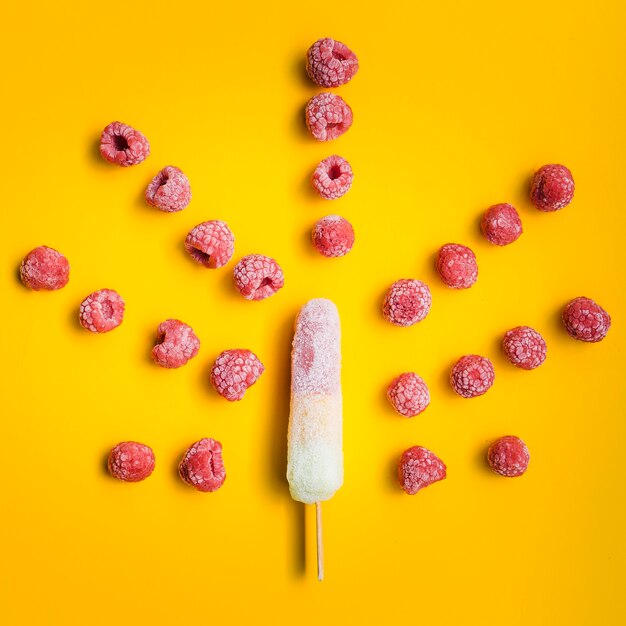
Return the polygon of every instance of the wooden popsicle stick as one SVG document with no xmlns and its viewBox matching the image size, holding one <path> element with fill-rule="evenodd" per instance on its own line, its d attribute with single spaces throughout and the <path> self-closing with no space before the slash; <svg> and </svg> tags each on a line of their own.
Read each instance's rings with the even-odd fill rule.
<svg viewBox="0 0 626 626">
<path fill-rule="evenodd" d="M 324 570 L 323 547 L 322 524 L 322 513 L 321 502 L 315 502 L 316 512 L 316 525 L 317 547 L 317 558 L 318 580 L 320 582 L 324 580 Z"/>
</svg>

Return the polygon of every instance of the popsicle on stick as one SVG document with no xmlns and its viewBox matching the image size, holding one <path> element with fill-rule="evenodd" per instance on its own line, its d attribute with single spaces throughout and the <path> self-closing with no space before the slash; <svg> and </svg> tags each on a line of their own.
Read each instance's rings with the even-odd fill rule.
<svg viewBox="0 0 626 626">
<path fill-rule="evenodd" d="M 295 500 L 308 504 L 316 504 L 318 580 L 323 580 L 323 552 L 321 528 L 321 502 L 330 499 L 343 483 L 342 418 L 340 323 L 337 307 L 328 299 L 312 299 L 303 306 L 296 319 L 292 353 L 291 401 L 288 437 L 288 453 L 287 474 L 291 495 Z"/>
</svg>

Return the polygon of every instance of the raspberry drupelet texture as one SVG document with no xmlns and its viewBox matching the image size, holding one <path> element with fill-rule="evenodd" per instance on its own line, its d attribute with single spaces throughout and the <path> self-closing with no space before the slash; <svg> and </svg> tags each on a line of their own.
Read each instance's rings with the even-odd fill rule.
<svg viewBox="0 0 626 626">
<path fill-rule="evenodd" d="M 535 369 L 545 361 L 546 355 L 546 344 L 544 339 L 537 331 L 530 327 L 526 326 L 519 326 L 506 332 L 503 338 L 502 345 L 505 355 L 510 362 L 522 369 L 528 370 Z"/>
<path fill-rule="evenodd" d="M 341 86 L 349 82 L 356 73 L 359 67 L 358 60 L 355 54 L 344 44 L 331 38 L 322 38 L 315 42 L 308 50 L 306 67 L 309 77 L 318 85 L 329 88 Z"/>
<path fill-rule="evenodd" d="M 183 366 L 190 360 L 197 355 L 200 347 L 200 341 L 190 326 L 176 319 L 167 319 L 159 325 L 157 332 L 157 343 L 152 350 L 152 358 L 156 363 L 165 368 L 177 368 Z"/>
<path fill-rule="evenodd" d="M 330 200 L 340 198 L 348 192 L 353 182 L 353 172 L 348 161 L 337 155 L 331 155 L 320 162 L 312 175 L 312 182 L 313 186 L 321 197 Z"/>
<path fill-rule="evenodd" d="M 488 358 L 477 355 L 467 355 L 460 358 L 453 367 L 450 374 L 450 383 L 456 393 L 465 398 L 473 398 L 482 395 L 487 392 L 494 382 L 495 378 L 495 374 L 493 366 L 491 362 Z"/>
<path fill-rule="evenodd" d="M 394 325 L 407 327 L 423 320 L 430 311 L 432 299 L 429 287 L 421 281 L 414 279 L 402 279 L 393 283 L 385 295 L 383 306 L 383 316 Z"/>
<path fill-rule="evenodd" d="M 126 482 L 138 482 L 143 480 L 150 476 L 154 469 L 155 465 L 155 457 L 152 449 L 148 446 L 144 444 L 132 441 L 118 443 L 111 451 L 108 458 L 108 470 L 112 476 Z"/>
<path fill-rule="evenodd" d="M 245 299 L 259 301 L 273 295 L 284 286 L 284 277 L 282 269 L 274 259 L 260 254 L 252 254 L 244 257 L 234 266 L 234 280 L 237 289 Z"/>
<path fill-rule="evenodd" d="M 575 185 L 571 172 L 567 167 L 557 164 L 550 164 L 542 167 L 535 173 L 532 182 L 530 195 L 532 204 L 538 209 L 545 212 L 551 212 L 559 210 L 568 205 L 572 200 L 574 195 Z"/>
<path fill-rule="evenodd" d="M 564 327 L 570 336 L 576 339 L 587 342 L 600 342 L 606 335 L 611 325 L 611 318 L 607 311 L 590 298 L 584 297 L 577 297 L 569 302 L 565 307 L 562 313 L 562 319 Z"/>
<path fill-rule="evenodd" d="M 470 287 L 476 282 L 478 275 L 478 268 L 476 258 L 474 252 L 468 247 L 458 244 L 450 243 L 442 246 L 438 252 L 436 262 L 436 268 L 444 283 L 451 288 L 460 289 L 465 289 Z"/>
<path fill-rule="evenodd" d="M 79 311 L 79 319 L 82 326 L 88 330 L 99 333 L 105 333 L 111 331 L 122 323 L 124 315 L 125 306 L 125 302 L 116 291 L 109 289 L 102 289 L 91 294 L 82 301 Z"/>
<path fill-rule="evenodd" d="M 222 454 L 222 447 L 221 443 L 211 438 L 203 438 L 189 447 L 179 465 L 178 469 L 180 478 L 186 483 L 194 487 L 201 492 L 214 492 L 222 486 L 226 478 L 226 474 Z"/>
<path fill-rule="evenodd" d="M 347 131 L 352 124 L 353 118 L 352 110 L 340 96 L 328 92 L 324 92 L 316 95 L 310 99 L 306 106 L 305 112 L 306 122 L 307 126 L 314 137 L 319 141 L 329 141 L 337 138 Z"/>
<path fill-rule="evenodd" d="M 430 396 L 428 387 L 422 378 L 415 373 L 409 372 L 402 374 L 394 379 L 390 384 L 387 390 L 387 397 L 397 412 L 406 417 L 413 417 L 424 411 L 428 406 L 430 402 Z"/>
<path fill-rule="evenodd" d="M 23 284 L 27 287 L 35 291 L 42 290 L 58 290 L 65 286 L 68 282 L 70 269 L 68 260 L 63 254 L 52 248 L 45 246 L 39 246 L 28 253 L 21 263 L 19 268 L 20 278 Z"/>
<path fill-rule="evenodd" d="M 188 234 L 185 241 L 185 247 L 190 256 L 197 262 L 207 268 L 215 269 L 223 266 L 232 258 L 234 251 L 234 236 L 226 223 L 219 220 L 211 220 L 198 224 Z"/>
<path fill-rule="evenodd" d="M 497 473 L 505 477 L 517 477 L 523 475 L 526 471 L 529 463 L 530 457 L 528 449 L 524 442 L 519 438 L 515 436 L 504 436 L 495 441 L 489 448 L 487 456 L 488 462 L 491 468 Z"/>
<path fill-rule="evenodd" d="M 182 210 L 187 207 L 191 199 L 191 189 L 189 180 L 185 174 L 178 168 L 173 166 L 167 166 L 158 172 L 146 189 L 145 196 L 147 203 L 165 212 L 177 212 Z"/>
<path fill-rule="evenodd" d="M 346 255 L 352 248 L 354 244 L 355 238 L 353 227 L 346 219 L 337 215 L 330 215 L 318 220 L 312 231 L 312 238 L 313 244 L 317 251 L 324 256 L 329 257 L 340 257 Z"/>
<path fill-rule="evenodd" d="M 484 235 L 487 240 L 492 243 L 500 246 L 504 246 L 516 241 L 523 232 L 522 223 L 517 210 L 511 205 L 507 203 L 501 203 L 489 207 L 483 216 L 481 223 L 481 228 Z"/>
<path fill-rule="evenodd" d="M 234 349 L 224 351 L 218 356 L 213 365 L 210 380 L 217 392 L 229 401 L 238 401 L 243 398 L 247 389 L 256 383 L 265 370 L 264 366 L 254 353 L 246 349 Z"/>
<path fill-rule="evenodd" d="M 403 452 L 398 467 L 398 480 L 403 490 L 410 495 L 414 495 L 421 489 L 446 478 L 446 466 L 432 451 L 420 446 L 413 446 Z"/>
<path fill-rule="evenodd" d="M 144 135 L 130 126 L 120 122 L 111 122 L 102 132 L 100 142 L 100 152 L 103 158 L 108 161 L 125 167 L 134 165 L 142 162 L 149 156 L 150 150 L 150 146 L 148 141 Z"/>
</svg>

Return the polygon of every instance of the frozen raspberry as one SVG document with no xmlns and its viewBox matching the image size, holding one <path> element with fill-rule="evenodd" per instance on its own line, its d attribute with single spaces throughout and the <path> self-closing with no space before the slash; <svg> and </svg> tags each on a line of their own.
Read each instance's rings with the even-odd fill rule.
<svg viewBox="0 0 626 626">
<path fill-rule="evenodd" d="M 398 479 L 403 490 L 410 495 L 414 495 L 421 489 L 446 478 L 446 466 L 432 451 L 420 446 L 413 446 L 403 452 L 398 467 Z"/>
<path fill-rule="evenodd" d="M 329 88 L 343 85 L 350 81 L 359 68 L 358 60 L 355 54 L 344 44 L 331 38 L 323 38 L 315 42 L 308 50 L 306 67 L 309 77 L 320 86 Z"/>
<path fill-rule="evenodd" d="M 521 220 L 517 211 L 512 205 L 505 203 L 490 206 L 483 216 L 481 224 L 482 231 L 486 239 L 492 243 L 501 246 L 507 245 L 517 240 L 523 231 Z"/>
<path fill-rule="evenodd" d="M 474 252 L 469 248 L 463 245 L 450 243 L 442 246 L 438 252 L 436 263 L 437 269 L 444 283 L 451 288 L 464 289 L 471 287 L 476 282 L 478 275 L 478 268 L 476 258 Z"/>
<path fill-rule="evenodd" d="M 532 204 L 538 209 L 545 212 L 550 212 L 562 209 L 572 201 L 575 187 L 573 178 L 569 169 L 563 165 L 553 164 L 542 166 L 535 174 L 532 182 L 530 195 Z"/>
<path fill-rule="evenodd" d="M 306 121 L 307 126 L 314 137 L 319 141 L 326 141 L 336 139 L 348 130 L 352 124 L 353 118 L 352 110 L 340 96 L 328 92 L 324 92 L 312 97 L 307 104 L 305 109 Z"/>
<path fill-rule="evenodd" d="M 524 442 L 516 436 L 504 436 L 495 441 L 489 448 L 487 457 L 489 464 L 494 471 L 504 477 L 516 477 L 520 476 L 526 472 L 530 458 L 529 452 Z"/>
<path fill-rule="evenodd" d="M 165 212 L 177 212 L 183 210 L 189 203 L 191 199 L 191 191 L 189 179 L 179 168 L 172 166 L 167 166 L 158 172 L 151 182 L 146 190 L 145 195 L 147 203 Z"/>
<path fill-rule="evenodd" d="M 605 337 L 611 325 L 611 317 L 603 308 L 590 298 L 584 297 L 577 297 L 568 303 L 565 307 L 562 313 L 562 319 L 564 327 L 570 336 L 576 339 L 587 342 L 599 342 Z"/>
<path fill-rule="evenodd" d="M 408 373 L 403 373 L 392 381 L 387 390 L 387 395 L 389 400 L 398 413 L 406 417 L 412 417 L 418 415 L 426 409 L 430 402 L 430 396 L 428 387 L 422 378 L 413 372 Z"/>
<path fill-rule="evenodd" d="M 234 278 L 237 289 L 243 297 L 249 300 L 262 300 L 273 295 L 284 286 L 284 277 L 282 269 L 274 259 L 260 254 L 252 254 L 244 257 L 234 266 Z"/>
<path fill-rule="evenodd" d="M 222 446 L 220 442 L 210 438 L 203 438 L 189 447 L 179 465 L 179 475 L 182 480 L 202 492 L 214 492 L 222 486 L 226 478 L 226 474 L 222 454 Z"/>
<path fill-rule="evenodd" d="M 432 299 L 429 287 L 421 281 L 413 279 L 402 279 L 393 283 L 387 292 L 383 304 L 383 316 L 394 325 L 407 327 L 423 320 L 430 311 Z"/>
<path fill-rule="evenodd" d="M 45 246 L 39 246 L 28 253 L 21 263 L 19 269 L 21 281 L 26 286 L 35 291 L 42 290 L 56 290 L 60 289 L 66 285 L 69 279 L 69 263 L 66 257 L 55 249 Z"/>
<path fill-rule="evenodd" d="M 347 193 L 352 185 L 353 177 L 353 173 L 350 164 L 344 159 L 337 155 L 332 155 L 321 161 L 312 175 L 312 184 L 322 198 L 331 200 L 339 198 Z"/>
<path fill-rule="evenodd" d="M 152 356 L 155 362 L 165 368 L 177 368 L 183 366 L 191 359 L 197 355 L 201 343 L 191 327 L 176 319 L 168 319 L 159 325 L 157 333 L 157 342 L 152 351 Z"/>
<path fill-rule="evenodd" d="M 103 158 L 108 161 L 125 167 L 140 163 L 148 157 L 150 152 L 150 146 L 148 141 L 144 135 L 130 126 L 119 122 L 112 122 L 102 131 L 100 143 L 100 152 Z"/>
<path fill-rule="evenodd" d="M 185 248 L 192 258 L 205 267 L 213 269 L 221 267 L 231 259 L 234 252 L 234 236 L 226 223 L 219 220 L 210 220 L 197 225 L 188 234 L 185 241 Z"/>
<path fill-rule="evenodd" d="M 125 309 L 125 302 L 116 291 L 108 289 L 102 289 L 91 294 L 82 301 L 79 312 L 79 319 L 82 326 L 87 329 L 93 332 L 103 333 L 111 331 L 122 323 Z"/>
<path fill-rule="evenodd" d="M 213 386 L 219 394 L 230 401 L 238 401 L 243 398 L 247 389 L 256 383 L 265 370 L 264 366 L 254 353 L 245 349 L 224 350 L 218 357 L 213 365 L 210 378 Z"/>
<path fill-rule="evenodd" d="M 143 480 L 150 476 L 154 469 L 155 465 L 155 459 L 153 451 L 149 446 L 137 442 L 129 441 L 118 443 L 111 451 L 108 458 L 108 469 L 111 475 L 121 480 L 128 482 L 138 482 Z"/>
<path fill-rule="evenodd" d="M 546 343 L 542 336 L 535 330 L 527 326 L 519 326 L 506 332 L 503 338 L 502 344 L 504 352 L 508 360 L 518 367 L 527 370 L 535 369 L 544 362 L 546 355 Z"/>
<path fill-rule="evenodd" d="M 450 374 L 450 383 L 454 390 L 460 395 L 465 398 L 471 398 L 480 396 L 487 392 L 494 382 L 495 374 L 493 366 L 491 362 L 488 358 L 477 355 L 467 355 L 460 358 L 453 367 Z"/>
<path fill-rule="evenodd" d="M 314 247 L 323 255 L 327 257 L 340 257 L 345 255 L 352 249 L 355 239 L 354 231 L 352 225 L 346 219 L 336 215 L 330 215 L 318 220 L 312 231 L 312 239 Z"/>
</svg>

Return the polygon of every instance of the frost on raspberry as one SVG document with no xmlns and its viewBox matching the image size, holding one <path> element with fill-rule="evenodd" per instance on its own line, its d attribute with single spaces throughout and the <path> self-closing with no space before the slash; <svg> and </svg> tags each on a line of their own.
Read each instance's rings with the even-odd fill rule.
<svg viewBox="0 0 626 626">
<path fill-rule="evenodd" d="M 254 385 L 265 369 L 263 364 L 254 353 L 246 349 L 232 349 L 224 351 L 218 356 L 213 365 L 210 378 L 212 384 L 216 391 L 229 401 L 239 401 L 243 398 L 247 389 Z"/>
<path fill-rule="evenodd" d="M 21 263 L 19 268 L 20 278 L 23 284 L 33 290 L 57 290 L 62 288 L 69 282 L 69 273 L 70 269 L 68 260 L 63 254 L 52 248 L 45 246 L 39 246 L 28 253 Z"/>
<path fill-rule="evenodd" d="M 126 482 L 138 482 L 143 480 L 150 476 L 154 469 L 155 465 L 155 457 L 152 449 L 148 446 L 144 444 L 132 441 L 126 441 L 118 444 L 112 449 L 109 455 L 107 464 L 110 474 L 114 477 Z"/>
<path fill-rule="evenodd" d="M 312 238 L 313 244 L 317 251 L 324 256 L 331 258 L 341 257 L 347 254 L 352 249 L 355 239 L 355 235 L 352 225 L 344 218 L 337 215 L 329 215 L 319 220 L 315 225 L 312 231 Z"/>
<path fill-rule="evenodd" d="M 189 179 L 179 168 L 172 166 L 167 166 L 158 172 L 146 189 L 145 196 L 147 203 L 165 212 L 177 212 L 182 210 L 187 207 L 191 199 L 191 191 Z"/>
<path fill-rule="evenodd" d="M 398 480 L 403 490 L 410 495 L 414 495 L 421 489 L 446 478 L 446 466 L 440 458 L 435 455 L 432 451 L 420 446 L 413 446 L 402 453 L 398 467 Z"/>
<path fill-rule="evenodd" d="M 282 269 L 273 258 L 258 254 L 252 254 L 244 257 L 234 266 L 234 280 L 237 289 L 245 299 L 259 301 L 273 295 L 284 286 L 284 277 Z"/>
<path fill-rule="evenodd" d="M 517 477 L 522 475 L 526 472 L 530 459 L 530 455 L 526 444 L 519 438 L 515 436 L 504 436 L 495 441 L 489 448 L 487 456 L 488 462 L 491 468 L 497 473 L 505 477 Z"/>
<path fill-rule="evenodd" d="M 354 53 L 344 44 L 331 38 L 322 38 L 312 44 L 307 53 L 307 62 L 306 67 L 309 77 L 320 86 L 329 88 L 341 86 L 350 81 L 359 69 L 358 59 Z"/>
<path fill-rule="evenodd" d="M 563 310 L 562 315 L 563 324 L 568 334 L 574 338 L 586 342 L 598 342 L 604 339 L 611 325 L 611 318 L 607 311 L 590 298 L 584 297 L 577 297 L 570 301 Z"/>
<path fill-rule="evenodd" d="M 348 130 L 352 124 L 353 118 L 353 114 L 351 109 L 340 96 L 328 92 L 324 92 L 316 95 L 310 99 L 306 106 L 305 113 L 307 126 L 314 137 L 319 141 L 326 141 L 336 139 Z"/>
<path fill-rule="evenodd" d="M 549 164 L 541 167 L 534 175 L 530 193 L 532 204 L 538 209 L 545 212 L 551 212 L 559 210 L 568 205 L 572 200 L 574 195 L 575 185 L 571 171 L 565 166 L 558 164 Z"/>
<path fill-rule="evenodd" d="M 116 291 L 109 289 L 102 289 L 91 294 L 82 301 L 79 311 L 79 321 L 84 328 L 93 332 L 104 333 L 111 331 L 122 323 L 124 315 L 125 306 L 125 302 Z"/>
<path fill-rule="evenodd" d="M 547 350 L 545 341 L 541 335 L 535 330 L 527 326 L 519 326 L 506 332 L 503 338 L 502 344 L 505 355 L 511 363 L 522 369 L 529 370 L 534 369 L 541 365 L 545 360 Z"/>
<path fill-rule="evenodd" d="M 153 360 L 162 367 L 171 369 L 180 367 L 184 365 L 190 360 L 197 355 L 200 347 L 200 341 L 190 326 L 176 319 L 167 319 L 159 325 L 157 333 L 157 342 L 152 351 Z"/>
<path fill-rule="evenodd" d="M 486 239 L 491 243 L 501 246 L 507 245 L 517 240 L 523 231 L 521 220 L 517 211 L 513 206 L 507 203 L 503 203 L 490 206 L 483 216 L 481 223 L 481 229 Z"/>
<path fill-rule="evenodd" d="M 402 279 L 393 283 L 385 295 L 383 306 L 383 316 L 394 325 L 406 327 L 423 320 L 430 311 L 432 299 L 429 287 L 421 281 L 414 279 Z"/>
<path fill-rule="evenodd" d="M 495 379 L 495 374 L 493 366 L 491 362 L 488 358 L 477 355 L 467 355 L 460 358 L 453 367 L 450 374 L 450 383 L 456 393 L 465 398 L 472 398 L 480 396 L 487 392 L 491 387 Z"/>
<path fill-rule="evenodd" d="M 312 182 L 313 186 L 321 197 L 331 200 L 340 198 L 348 192 L 353 182 L 353 172 L 348 161 L 337 155 L 331 155 L 320 162 L 312 175 Z"/>
<path fill-rule="evenodd" d="M 203 438 L 189 447 L 179 465 L 178 469 L 180 478 L 186 483 L 194 487 L 201 492 L 213 492 L 218 490 L 223 484 L 226 478 L 226 474 L 222 454 L 222 446 L 220 442 L 210 438 Z"/>
<path fill-rule="evenodd" d="M 430 396 L 428 387 L 423 379 L 413 372 L 409 372 L 402 374 L 394 379 L 390 384 L 387 390 L 387 396 L 396 411 L 401 415 L 408 417 L 413 417 L 423 412 L 428 406 L 430 402 Z"/>
<path fill-rule="evenodd" d="M 150 150 L 150 146 L 148 141 L 144 135 L 130 126 L 120 122 L 111 122 L 102 132 L 100 142 L 100 152 L 103 158 L 108 161 L 125 167 L 134 165 L 142 162 L 149 156 Z"/>
<path fill-rule="evenodd" d="M 234 236 L 227 224 L 219 220 L 211 220 L 198 224 L 188 234 L 185 241 L 185 248 L 191 257 L 197 262 L 207 268 L 213 269 L 221 267 L 227 263 L 232 258 L 234 251 Z"/>
<path fill-rule="evenodd" d="M 451 288 L 460 289 L 465 289 L 470 287 L 476 282 L 478 275 L 478 268 L 476 258 L 474 252 L 468 247 L 458 244 L 449 243 L 442 246 L 438 252 L 436 263 L 436 267 L 444 283 Z"/>
</svg>

